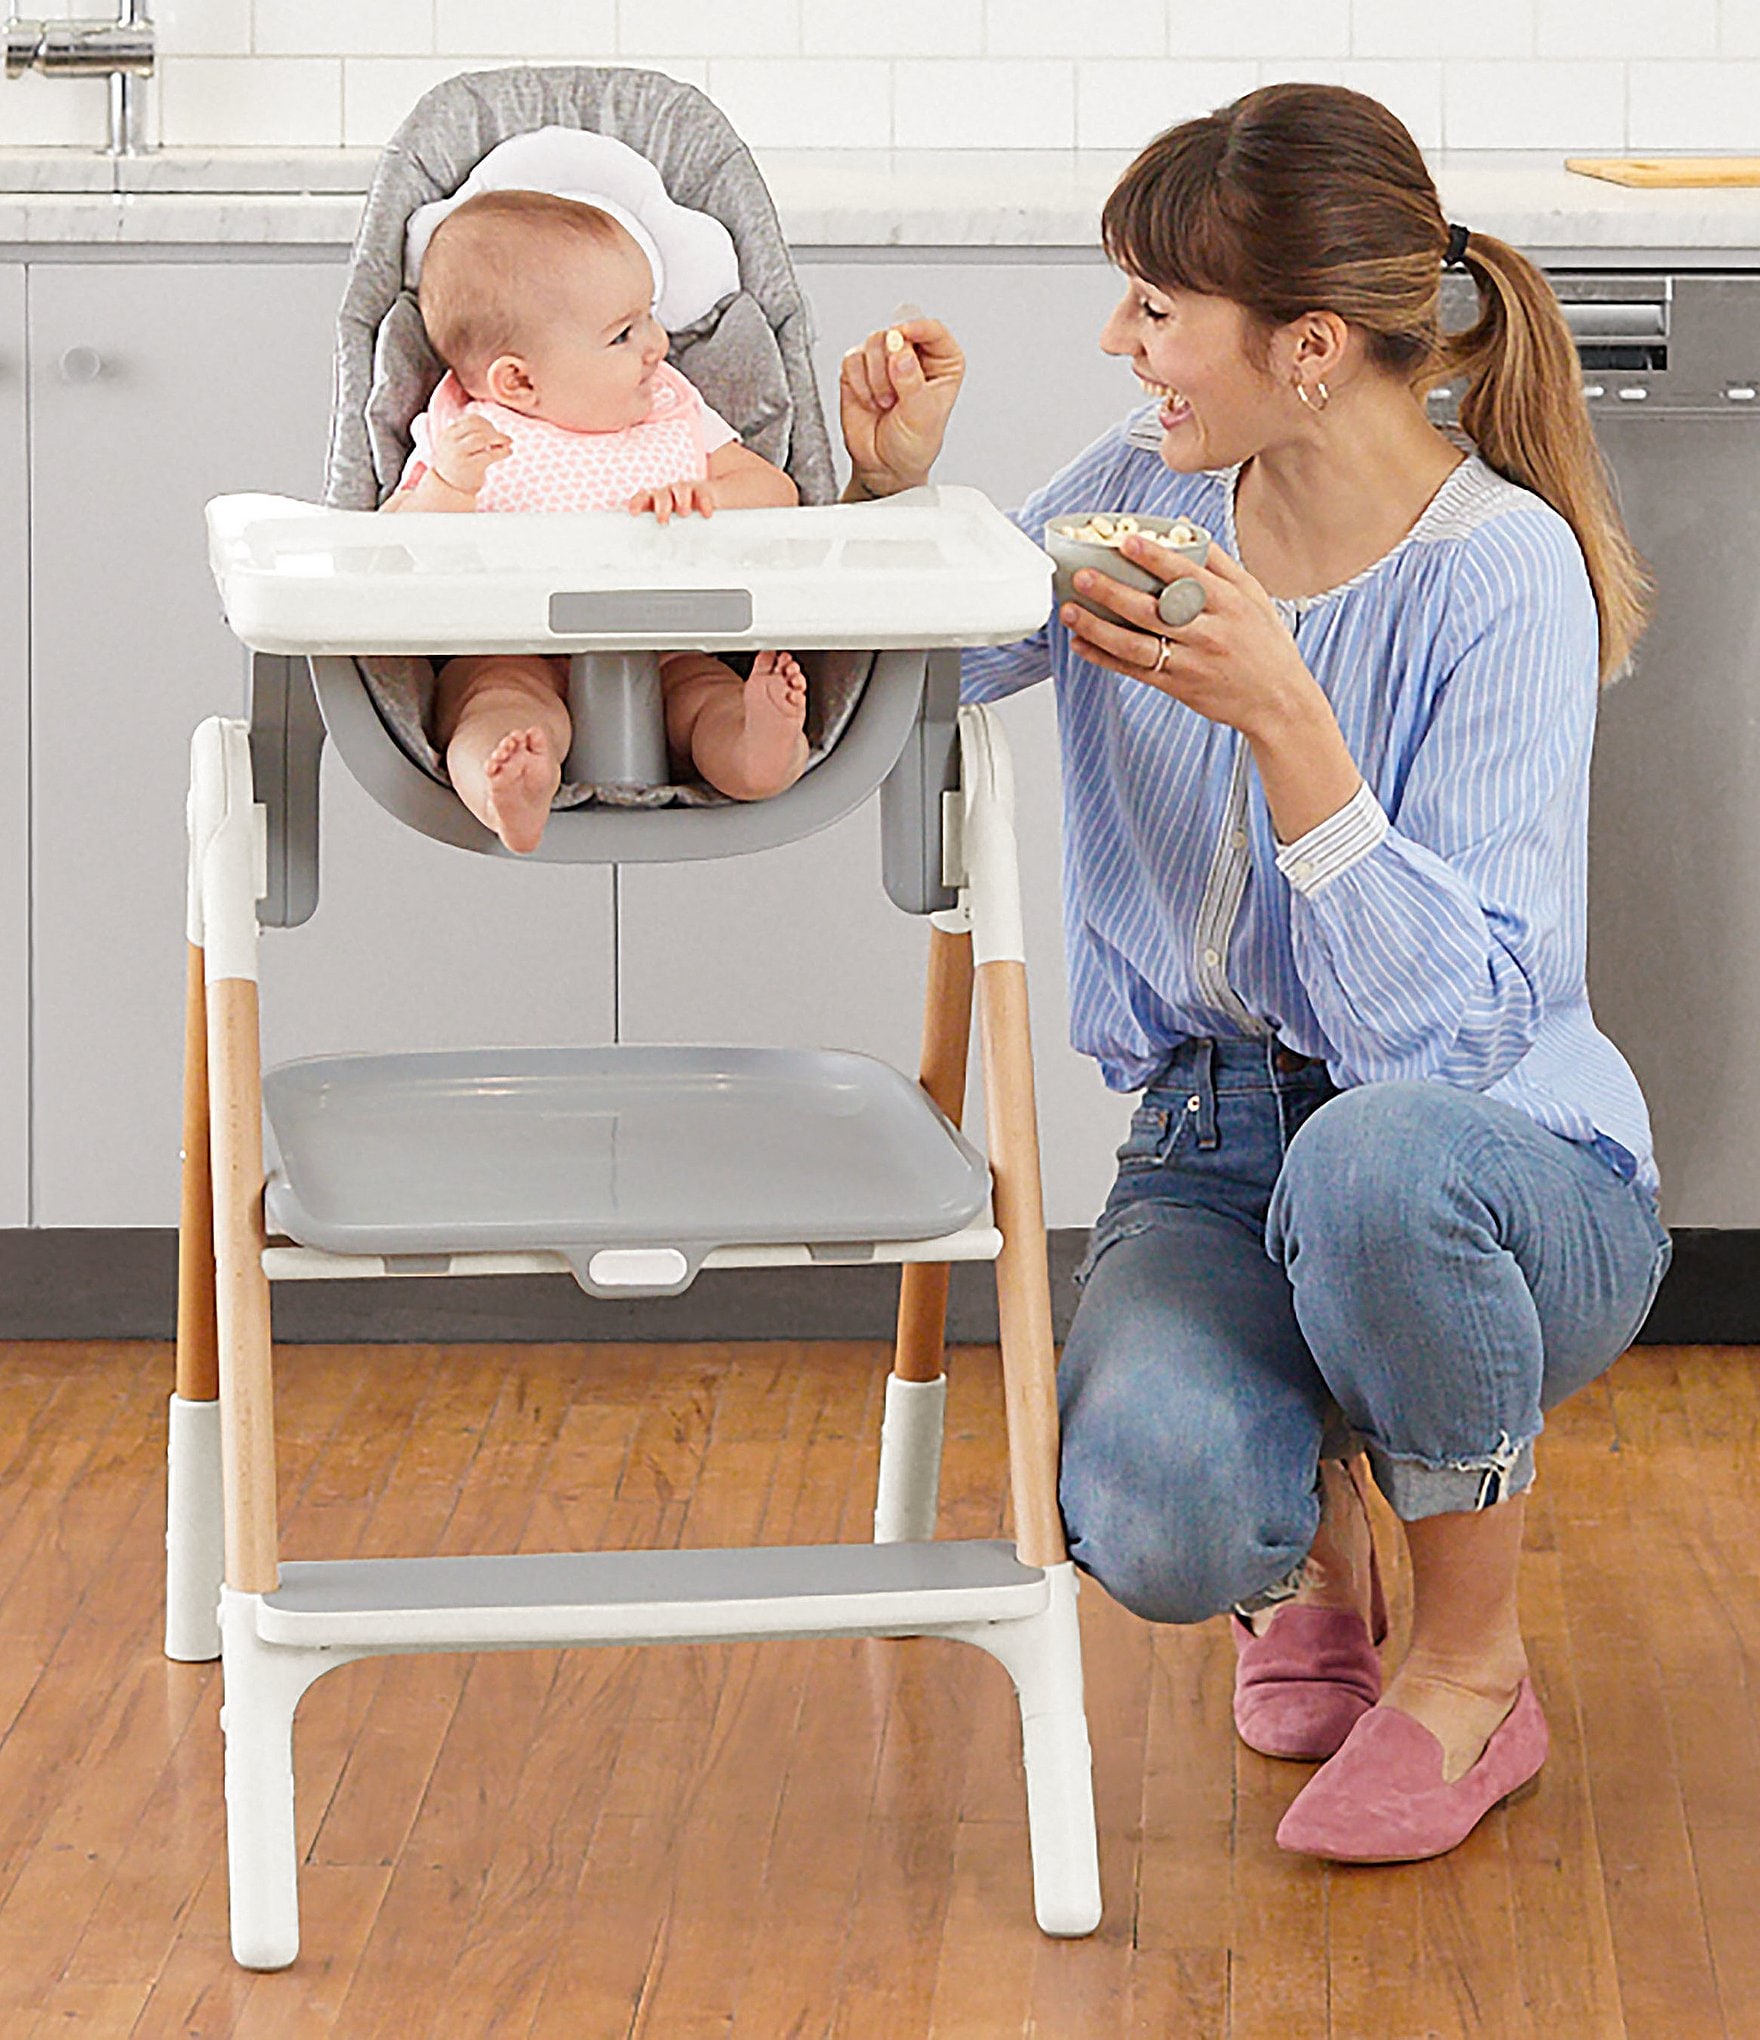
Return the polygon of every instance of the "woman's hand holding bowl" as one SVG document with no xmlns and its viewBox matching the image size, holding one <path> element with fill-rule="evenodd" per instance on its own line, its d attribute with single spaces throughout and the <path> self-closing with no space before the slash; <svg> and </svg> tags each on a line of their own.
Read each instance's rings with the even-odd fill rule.
<svg viewBox="0 0 1760 2040">
<path fill-rule="evenodd" d="M 930 317 L 912 317 L 876 331 L 843 356 L 840 374 L 840 407 L 843 436 L 851 458 L 853 482 L 868 496 L 881 497 L 925 483 L 944 439 L 947 422 L 965 371 L 964 353 L 945 326 Z"/>
<path fill-rule="evenodd" d="M 1123 541 L 1123 556 L 1166 583 L 1193 578 L 1203 590 L 1203 607 L 1189 623 L 1170 630 L 1153 594 L 1131 588 L 1089 567 L 1074 579 L 1078 591 L 1096 597 L 1127 624 L 1108 621 L 1069 601 L 1058 612 L 1085 661 L 1155 687 L 1210 719 L 1237 728 L 1250 739 L 1272 738 L 1294 714 L 1312 713 L 1317 705 L 1331 718 L 1323 693 L 1303 662 L 1294 641 L 1262 586 L 1237 561 L 1213 543 L 1202 564 L 1139 534 Z"/>
</svg>

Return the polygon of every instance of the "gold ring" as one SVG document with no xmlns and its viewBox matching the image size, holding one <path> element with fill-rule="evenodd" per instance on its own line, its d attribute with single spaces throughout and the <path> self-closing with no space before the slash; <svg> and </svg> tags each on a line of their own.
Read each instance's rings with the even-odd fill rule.
<svg viewBox="0 0 1760 2040">
<path fill-rule="evenodd" d="M 1174 648 L 1174 642 L 1169 638 L 1161 636 L 1158 640 L 1158 650 L 1154 663 L 1149 670 L 1154 674 L 1159 674 L 1163 669 L 1170 651 Z"/>
</svg>

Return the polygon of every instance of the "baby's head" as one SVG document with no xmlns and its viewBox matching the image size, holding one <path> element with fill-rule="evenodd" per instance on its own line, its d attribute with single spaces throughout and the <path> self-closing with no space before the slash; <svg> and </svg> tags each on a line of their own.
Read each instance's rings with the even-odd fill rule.
<svg viewBox="0 0 1760 2040">
<path fill-rule="evenodd" d="M 652 315 L 653 278 L 648 261 L 630 234 L 606 212 L 587 204 L 535 191 L 500 190 L 481 193 L 461 204 L 437 226 L 423 259 L 417 300 L 432 345 L 469 394 L 576 431 L 613 431 L 638 423 L 649 413 L 654 373 L 668 351 L 668 337 Z"/>
</svg>

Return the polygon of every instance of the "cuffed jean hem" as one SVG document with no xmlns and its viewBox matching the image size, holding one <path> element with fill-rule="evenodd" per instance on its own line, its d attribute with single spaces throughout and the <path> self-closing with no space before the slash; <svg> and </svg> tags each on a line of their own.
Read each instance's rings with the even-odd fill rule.
<svg viewBox="0 0 1760 2040">
<path fill-rule="evenodd" d="M 1515 1444 L 1505 1435 L 1493 1451 L 1482 1458 L 1431 1462 L 1413 1455 L 1392 1453 L 1372 1438 L 1364 1441 L 1377 1486 L 1400 1521 L 1411 1522 L 1439 1514 L 1477 1512 L 1527 1492 L 1535 1478 L 1534 1437 Z"/>
<path fill-rule="evenodd" d="M 1233 1611 L 1244 1618 L 1281 1605 L 1295 1597 L 1302 1585 L 1306 1567 L 1305 1558 L 1284 1577 L 1259 1592 L 1236 1601 L 1232 1605 Z"/>
</svg>

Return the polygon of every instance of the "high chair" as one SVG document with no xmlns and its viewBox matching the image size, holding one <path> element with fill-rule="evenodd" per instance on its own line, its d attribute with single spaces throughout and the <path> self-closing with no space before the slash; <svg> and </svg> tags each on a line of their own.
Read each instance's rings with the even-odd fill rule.
<svg viewBox="0 0 1760 2040">
<path fill-rule="evenodd" d="M 284 1967 L 299 1951 L 291 1723 L 301 1695 L 328 1668 L 386 1653 L 794 1637 L 939 1635 L 976 1644 L 1007 1666 L 1021 1705 L 1036 1918 L 1053 1935 L 1091 1932 L 1101 1903 L 1073 1573 L 1057 1512 L 1054 1365 L 1008 754 L 989 711 L 958 708 L 958 646 L 1027 636 L 1049 611 L 1049 561 L 973 490 L 927 489 L 875 505 L 725 513 L 668 527 L 620 515 L 376 518 L 422 400 L 407 290 L 389 258 L 415 206 L 447 194 L 496 142 L 553 125 L 616 133 L 649 151 L 673 199 L 722 220 L 734 239 L 743 287 L 699 326 L 710 344 L 755 308 L 776 355 L 761 422 L 810 505 L 830 495 L 829 455 L 807 361 L 804 310 L 756 168 L 714 108 L 690 88 L 646 72 L 521 70 L 452 81 L 424 99 L 387 150 L 367 206 L 346 301 L 327 508 L 257 496 L 209 505 L 210 554 L 230 624 L 251 651 L 248 714 L 203 723 L 192 745 L 185 1160 L 176 1393 L 171 1400 L 166 1650 L 179 1659 L 221 1658 L 232 1947 L 248 1968 Z M 541 857 L 586 863 L 689 860 L 763 848 L 813 832 L 879 792 L 888 896 L 932 924 L 921 1083 L 865 1056 L 821 1051 L 629 1046 L 327 1057 L 259 1070 L 258 929 L 304 921 L 318 898 L 318 755 L 326 739 L 369 794 L 406 825 L 466 850 L 501 853 L 446 787 L 409 716 L 412 662 L 460 649 L 565 651 L 583 687 L 647 650 L 793 648 L 818 696 L 812 769 L 777 799 L 743 806 L 612 787 L 553 814 Z M 674 1295 L 709 1267 L 899 1263 L 899 1330 L 883 1425 L 874 1543 L 817 1547 L 281 1562 L 277 1548 L 270 1286 L 276 1280 L 567 1272 L 592 1296 Z M 995 1261 L 1015 1540 L 936 1541 L 948 1263 Z M 976 983 L 989 1158 L 959 1132 Z M 642 703 L 595 701 L 593 714 L 641 724 Z"/>
</svg>

